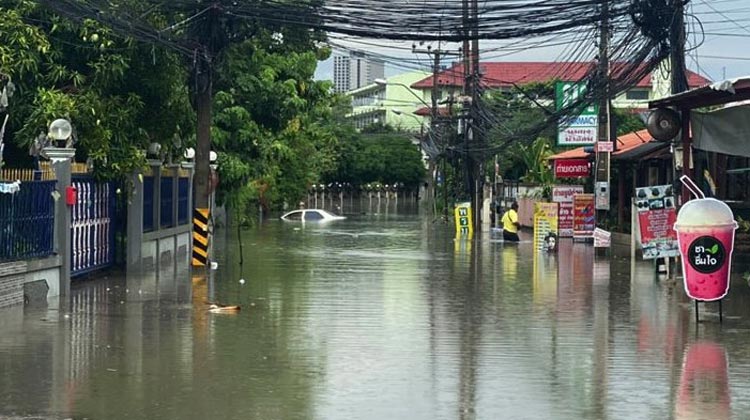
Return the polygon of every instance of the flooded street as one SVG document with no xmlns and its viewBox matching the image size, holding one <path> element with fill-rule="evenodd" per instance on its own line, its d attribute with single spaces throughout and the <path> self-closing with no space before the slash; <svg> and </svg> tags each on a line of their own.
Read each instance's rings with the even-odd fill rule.
<svg viewBox="0 0 750 420">
<path fill-rule="evenodd" d="M 0 310 L 0 418 L 27 419 L 547 419 L 741 419 L 750 417 L 750 289 L 741 274 L 749 268 L 739 257 L 734 269 L 732 289 L 723 305 L 724 323 L 719 323 L 717 304 L 701 304 L 701 324 L 695 324 L 693 304 L 686 298 L 680 282 L 656 281 L 652 262 L 631 263 L 630 258 L 597 256 L 590 245 L 561 241 L 558 255 L 534 254 L 528 232 L 520 245 L 508 245 L 485 238 L 473 243 L 455 242 L 453 226 L 405 212 L 358 215 L 322 226 L 267 221 L 257 229 L 243 230 L 240 242 L 236 230 L 219 230 L 216 245 L 219 265 L 208 280 L 180 268 L 129 279 L 98 279 L 75 284 L 71 307 L 14 307 Z M 243 306 L 238 314 L 209 314 L 206 301 Z"/>
</svg>

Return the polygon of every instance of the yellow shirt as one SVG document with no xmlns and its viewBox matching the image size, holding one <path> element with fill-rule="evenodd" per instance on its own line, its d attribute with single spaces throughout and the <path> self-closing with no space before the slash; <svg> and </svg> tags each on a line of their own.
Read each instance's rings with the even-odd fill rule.
<svg viewBox="0 0 750 420">
<path fill-rule="evenodd" d="M 518 217 L 517 212 L 513 209 L 509 209 L 511 210 L 506 211 L 501 220 L 503 225 L 503 229 L 511 233 L 518 233 L 518 227 L 514 224 L 518 222 Z"/>
</svg>

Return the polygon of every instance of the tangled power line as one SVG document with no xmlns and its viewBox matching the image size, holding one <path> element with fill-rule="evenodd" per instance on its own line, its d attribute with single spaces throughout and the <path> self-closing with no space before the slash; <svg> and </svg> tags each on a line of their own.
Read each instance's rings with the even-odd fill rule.
<svg viewBox="0 0 750 420">
<path fill-rule="evenodd" d="M 571 74 L 572 67 L 583 62 L 592 63 L 579 82 L 587 84 L 586 94 L 565 108 L 548 113 L 548 118 L 528 133 L 519 133 L 510 140 L 526 138 L 600 100 L 604 91 L 613 96 L 628 89 L 650 74 L 670 53 L 669 31 L 680 4 L 690 0 L 487 0 L 480 2 L 477 21 L 467 21 L 461 2 L 440 0 L 174 0 L 168 2 L 157 0 L 114 1 L 110 0 L 40 0 L 43 4 L 59 14 L 75 20 L 94 19 L 111 28 L 114 32 L 140 41 L 164 46 L 194 59 L 212 61 L 215 50 L 212 46 L 217 36 L 226 39 L 239 36 L 239 27 L 261 26 L 282 31 L 285 26 L 311 31 L 322 41 L 329 35 L 331 45 L 343 47 L 336 39 L 368 39 L 371 44 L 382 40 L 459 42 L 472 39 L 526 42 L 531 39 L 557 39 L 564 49 L 552 78 L 564 79 Z M 611 35 L 609 60 L 612 64 L 609 74 L 602 74 L 597 64 L 597 34 L 605 2 Z M 480 98 L 477 128 L 487 131 L 502 122 Z M 459 153 L 483 155 L 495 153 L 506 145 L 489 145 L 479 143 Z M 211 20 L 222 23 L 223 27 L 202 38 L 191 36 L 195 29 Z M 445 69 L 444 74 L 463 77 L 461 65 Z M 486 89 L 487 78 L 476 75 L 480 89 Z M 401 61 L 406 67 L 421 67 L 419 61 Z"/>
</svg>

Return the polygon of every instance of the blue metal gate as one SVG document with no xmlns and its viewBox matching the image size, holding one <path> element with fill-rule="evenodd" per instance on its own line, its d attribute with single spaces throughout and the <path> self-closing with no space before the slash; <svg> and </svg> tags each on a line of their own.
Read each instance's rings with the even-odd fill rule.
<svg viewBox="0 0 750 420">
<path fill-rule="evenodd" d="M 8 194 L 0 193 L 0 262 L 14 261 L 35 258 L 43 258 L 53 254 L 53 247 L 55 212 L 54 201 L 51 194 L 55 189 L 56 181 L 30 181 L 22 183 L 19 191 L 14 194 Z"/>
<path fill-rule="evenodd" d="M 72 183 L 77 190 L 77 203 L 73 206 L 71 225 L 72 235 L 71 276 L 78 276 L 96 270 L 108 267 L 114 264 L 115 246 L 115 202 L 116 198 L 113 184 L 97 182 L 89 176 L 73 176 Z"/>
</svg>

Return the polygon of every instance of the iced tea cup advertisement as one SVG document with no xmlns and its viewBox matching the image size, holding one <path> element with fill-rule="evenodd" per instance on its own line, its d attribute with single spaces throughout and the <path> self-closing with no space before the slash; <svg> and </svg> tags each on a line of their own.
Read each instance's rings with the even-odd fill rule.
<svg viewBox="0 0 750 420">
<path fill-rule="evenodd" d="M 733 251 L 735 230 L 737 226 L 732 211 L 726 203 L 712 198 L 702 198 L 689 201 L 680 209 L 675 226 L 683 267 L 685 291 L 690 298 L 702 301 L 714 301 L 722 299 L 728 293 L 730 284 L 731 260 Z"/>
<path fill-rule="evenodd" d="M 640 230 L 641 244 L 644 259 L 650 259 L 670 257 L 675 257 L 679 255 L 679 250 L 677 242 L 677 235 L 674 229 L 674 225 L 676 221 L 675 200 L 672 185 L 667 185 L 637 188 L 634 201 L 637 213 Z"/>
</svg>

